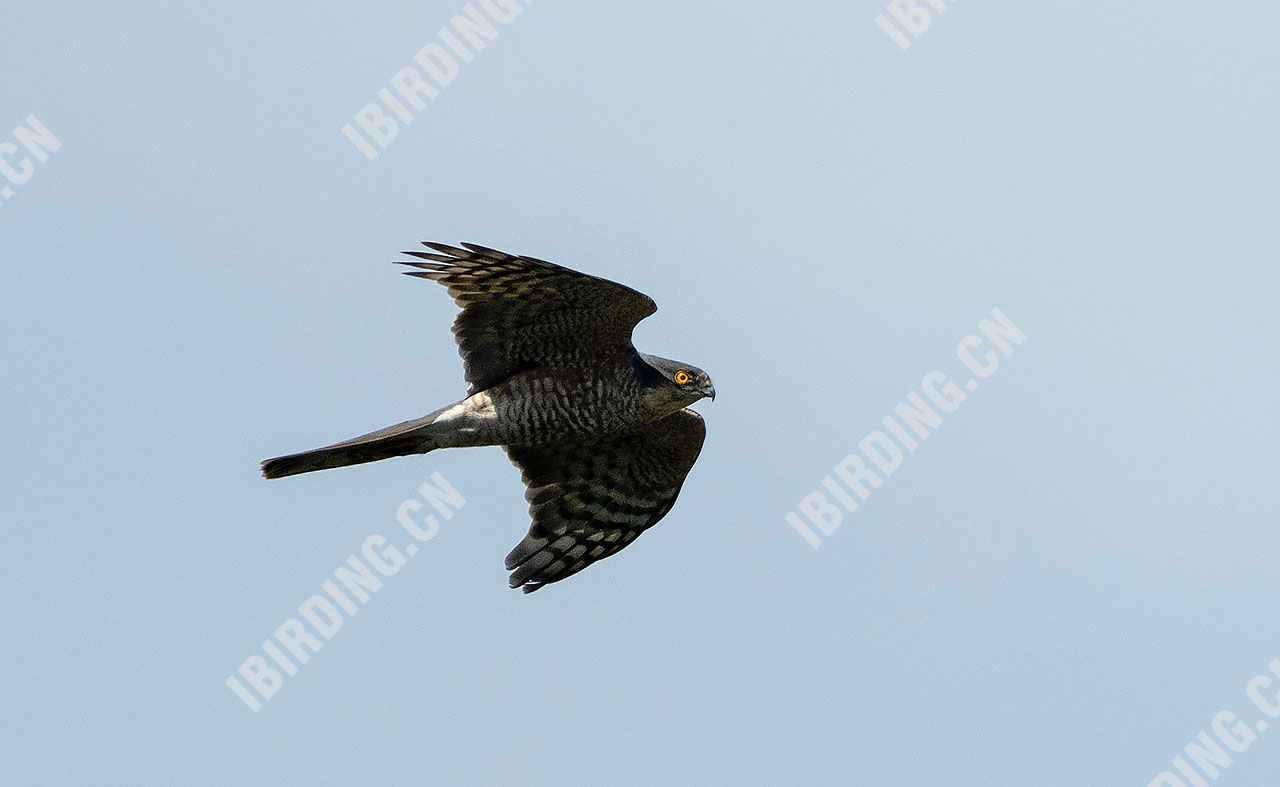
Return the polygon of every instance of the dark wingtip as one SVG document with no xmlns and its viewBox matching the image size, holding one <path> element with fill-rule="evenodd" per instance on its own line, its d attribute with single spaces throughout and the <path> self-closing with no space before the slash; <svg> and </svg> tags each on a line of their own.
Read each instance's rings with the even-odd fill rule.
<svg viewBox="0 0 1280 787">
<path fill-rule="evenodd" d="M 513 570 L 538 552 L 549 543 L 550 539 L 529 534 L 520 543 L 515 546 L 505 558 L 504 564 L 507 570 Z"/>
<path fill-rule="evenodd" d="M 448 255 L 452 258 L 464 258 L 469 255 L 466 250 L 438 242 L 424 241 L 421 244 L 438 252 Z"/>
<path fill-rule="evenodd" d="M 505 253 L 488 247 L 473 243 L 463 242 L 461 245 L 470 252 L 496 260 L 506 259 L 509 256 Z"/>
<path fill-rule="evenodd" d="M 414 251 L 404 251 L 400 253 L 420 259 L 427 260 L 445 265 L 452 264 L 457 262 L 457 258 L 451 256 L 433 253 Z M 400 263 L 405 261 L 396 261 Z"/>
<path fill-rule="evenodd" d="M 398 264 L 442 273 L 450 270 L 447 265 L 436 262 L 422 262 L 406 260 L 398 260 L 394 263 Z"/>
</svg>

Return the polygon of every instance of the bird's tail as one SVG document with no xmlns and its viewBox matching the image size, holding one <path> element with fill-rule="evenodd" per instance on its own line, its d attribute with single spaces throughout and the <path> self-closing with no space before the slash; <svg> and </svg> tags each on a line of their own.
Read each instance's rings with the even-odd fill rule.
<svg viewBox="0 0 1280 787">
<path fill-rule="evenodd" d="M 327 447 L 266 460 L 261 465 L 262 475 L 268 479 L 369 462 L 391 457 L 425 453 L 441 446 L 431 435 L 429 428 L 441 410 L 418 419 L 408 421 Z"/>
</svg>

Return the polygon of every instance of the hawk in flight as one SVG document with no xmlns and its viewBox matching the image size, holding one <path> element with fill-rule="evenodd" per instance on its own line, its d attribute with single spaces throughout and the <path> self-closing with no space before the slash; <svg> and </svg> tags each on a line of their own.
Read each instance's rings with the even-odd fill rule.
<svg viewBox="0 0 1280 787">
<path fill-rule="evenodd" d="M 707 374 L 692 365 L 637 352 L 630 341 L 634 325 L 657 310 L 653 299 L 625 286 L 534 258 L 515 256 L 472 244 L 460 248 L 424 242 L 433 252 L 404 252 L 417 259 L 400 263 L 418 269 L 407 274 L 441 282 L 461 309 L 452 327 L 465 367 L 469 397 L 419 418 L 327 447 L 263 461 L 262 475 L 273 478 L 453 447 L 500 445 L 523 474 L 532 523 L 527 535 L 505 559 L 511 586 L 530 592 L 567 577 L 621 550 L 670 511 L 706 436 L 703 419 L 687 406 L 716 393 Z"/>
</svg>

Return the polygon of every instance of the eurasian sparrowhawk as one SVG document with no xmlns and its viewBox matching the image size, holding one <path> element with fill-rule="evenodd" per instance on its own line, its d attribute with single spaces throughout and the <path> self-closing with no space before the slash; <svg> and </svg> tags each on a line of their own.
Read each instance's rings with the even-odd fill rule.
<svg viewBox="0 0 1280 787">
<path fill-rule="evenodd" d="M 424 242 L 433 252 L 404 252 L 422 261 L 402 261 L 418 270 L 407 273 L 442 283 L 461 309 L 452 327 L 464 362 L 469 397 L 422 417 L 324 448 L 264 461 L 263 476 L 273 478 L 451 447 L 500 445 L 523 474 L 532 522 L 528 534 L 506 558 L 511 586 L 529 592 L 567 577 L 620 550 L 668 513 L 701 449 L 706 431 L 701 417 L 686 406 L 716 393 L 707 374 L 695 366 L 637 352 L 630 339 L 635 324 L 657 310 L 652 298 L 625 286 L 534 258 L 511 255 L 468 243 L 462 248 Z"/>
</svg>

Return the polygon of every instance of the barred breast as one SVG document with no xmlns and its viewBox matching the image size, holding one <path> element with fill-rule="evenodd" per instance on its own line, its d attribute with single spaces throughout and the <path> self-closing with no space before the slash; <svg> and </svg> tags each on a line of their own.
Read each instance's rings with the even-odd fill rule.
<svg viewBox="0 0 1280 787">
<path fill-rule="evenodd" d="M 599 435 L 625 429 L 635 424 L 639 410 L 638 384 L 630 368 L 620 369 L 597 368 L 577 370 L 536 369 L 520 373 L 486 391 L 492 402 L 496 417 L 493 422 L 498 443 L 506 444 L 536 444 L 577 436 Z"/>
</svg>

